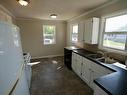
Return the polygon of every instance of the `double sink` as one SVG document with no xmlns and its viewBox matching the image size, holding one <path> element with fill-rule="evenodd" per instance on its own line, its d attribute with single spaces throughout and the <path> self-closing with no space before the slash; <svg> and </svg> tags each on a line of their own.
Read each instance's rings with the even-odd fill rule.
<svg viewBox="0 0 127 95">
<path fill-rule="evenodd" d="M 118 62 L 112 58 L 108 57 L 101 56 L 100 54 L 89 54 L 88 57 L 100 62 L 107 64 L 112 64 Z"/>
<path fill-rule="evenodd" d="M 88 57 L 93 59 L 104 64 L 112 64 L 125 70 L 127 70 L 127 66 L 118 62 L 118 61 L 112 58 L 108 57 L 101 56 L 96 53 L 97 54 L 89 54 Z"/>
</svg>

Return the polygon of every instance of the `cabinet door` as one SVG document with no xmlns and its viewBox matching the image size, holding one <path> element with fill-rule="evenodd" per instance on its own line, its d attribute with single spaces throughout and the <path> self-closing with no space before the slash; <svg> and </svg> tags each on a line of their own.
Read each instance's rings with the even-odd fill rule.
<svg viewBox="0 0 127 95">
<path fill-rule="evenodd" d="M 90 86 L 90 87 L 94 89 L 94 81 L 95 79 L 100 77 L 103 76 L 103 73 L 97 71 L 93 71 L 92 69 L 91 73 Z"/>
<path fill-rule="evenodd" d="M 76 67 L 77 61 L 77 54 L 76 53 L 72 53 L 72 67 L 73 71 L 77 72 L 75 71 L 77 71 Z"/>
<path fill-rule="evenodd" d="M 72 68 L 74 72 L 80 76 L 81 76 L 81 72 L 82 62 L 83 58 L 82 60 L 83 57 L 75 53 L 72 53 Z"/>
<path fill-rule="evenodd" d="M 85 29 L 85 25 L 83 21 L 79 23 L 79 27 L 78 30 L 79 28 L 78 33 L 78 42 L 83 42 L 84 40 L 84 35 L 83 37 Z"/>
<path fill-rule="evenodd" d="M 85 82 L 89 85 L 90 81 L 91 73 L 91 69 L 90 66 L 91 68 L 90 64 L 91 65 L 89 60 L 88 60 L 85 58 L 83 58 L 82 72 L 82 77 Z"/>
<path fill-rule="evenodd" d="M 93 26 L 92 19 L 89 19 L 85 21 L 85 30 L 84 35 L 85 43 L 92 43 L 92 30 Z"/>
<path fill-rule="evenodd" d="M 74 53 L 72 51 L 72 64 L 71 64 L 73 71 L 74 69 Z"/>
<path fill-rule="evenodd" d="M 91 72 L 87 65 L 88 64 L 83 62 L 82 69 L 82 77 L 85 82 L 89 85 L 90 80 Z"/>
<path fill-rule="evenodd" d="M 105 75 L 113 73 L 113 71 L 107 68 L 105 68 L 106 72 Z"/>
<path fill-rule="evenodd" d="M 85 21 L 85 30 L 84 35 L 85 43 L 93 44 L 97 44 L 98 43 L 98 39 L 99 25 L 99 18 L 94 17 Z"/>
<path fill-rule="evenodd" d="M 83 61 L 82 63 L 83 59 L 82 60 L 83 57 L 79 55 L 77 55 L 77 62 L 76 66 L 77 70 L 76 71 L 79 76 L 81 76 L 81 68 Z"/>
<path fill-rule="evenodd" d="M 109 95 L 104 91 L 99 87 L 99 86 L 95 85 L 94 90 L 94 95 Z"/>
</svg>

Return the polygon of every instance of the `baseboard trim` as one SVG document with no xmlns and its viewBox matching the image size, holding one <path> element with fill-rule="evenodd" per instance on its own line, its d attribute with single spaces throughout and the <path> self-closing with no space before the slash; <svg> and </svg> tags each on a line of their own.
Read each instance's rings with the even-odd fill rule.
<svg viewBox="0 0 127 95">
<path fill-rule="evenodd" d="M 38 57 L 33 57 L 30 59 L 36 59 L 45 58 L 49 58 L 54 57 L 65 56 L 62 54 L 58 54 L 60 55 L 51 55 Z"/>
</svg>

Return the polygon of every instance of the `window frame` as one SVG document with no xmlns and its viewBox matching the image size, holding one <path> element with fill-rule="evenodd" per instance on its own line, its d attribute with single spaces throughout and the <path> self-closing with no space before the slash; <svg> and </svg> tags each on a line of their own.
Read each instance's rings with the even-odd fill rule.
<svg viewBox="0 0 127 95">
<path fill-rule="evenodd" d="M 52 45 L 56 44 L 56 25 L 43 25 L 43 45 Z M 49 44 L 45 44 L 44 41 L 44 37 L 45 39 L 44 35 L 45 31 L 44 33 L 44 26 L 53 26 L 55 29 L 54 38 L 54 42 L 50 44 L 49 42 Z"/>
<path fill-rule="evenodd" d="M 107 18 L 110 18 L 123 15 L 127 14 L 127 11 L 125 10 L 121 10 L 123 11 L 116 12 L 109 15 L 106 15 L 101 17 L 100 30 L 99 37 L 101 37 L 97 39 L 99 39 L 99 43 L 98 48 L 109 52 L 115 52 L 121 54 L 121 53 L 125 55 L 127 54 L 127 50 L 122 50 L 114 48 L 103 46 L 103 42 L 104 34 L 106 34 L 105 29 L 105 23 Z M 113 34 L 115 33 L 110 32 Z M 117 34 L 118 34 L 118 33 L 117 32 Z M 127 44 L 127 43 L 126 42 L 126 44 Z"/>
<path fill-rule="evenodd" d="M 78 42 L 78 35 L 77 37 L 77 41 L 72 41 L 72 36 L 73 30 L 73 26 L 76 26 L 77 24 L 78 28 L 78 32 L 77 35 L 79 32 L 79 24 L 77 23 L 73 24 L 71 24 L 70 27 L 70 41 L 73 45 L 74 44 Z"/>
</svg>

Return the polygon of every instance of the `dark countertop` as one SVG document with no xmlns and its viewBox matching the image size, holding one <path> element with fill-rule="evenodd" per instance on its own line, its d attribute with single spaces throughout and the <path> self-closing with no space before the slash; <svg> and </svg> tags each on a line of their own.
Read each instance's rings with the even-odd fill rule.
<svg viewBox="0 0 127 95">
<path fill-rule="evenodd" d="M 81 48 L 74 46 L 68 46 L 63 48 L 70 50 L 81 49 Z"/>
<path fill-rule="evenodd" d="M 95 54 L 84 49 L 76 49 L 78 50 L 74 50 L 72 51 L 82 56 L 87 58 L 92 61 L 93 61 L 98 64 L 103 66 L 113 71 L 114 71 L 114 72 L 108 75 L 103 76 L 94 80 L 95 84 L 96 84 L 106 92 L 108 93 L 106 94 L 113 95 L 127 95 L 127 70 L 125 70 L 112 64 L 105 64 L 94 59 L 89 57 L 88 55 L 91 54 Z"/>
</svg>

